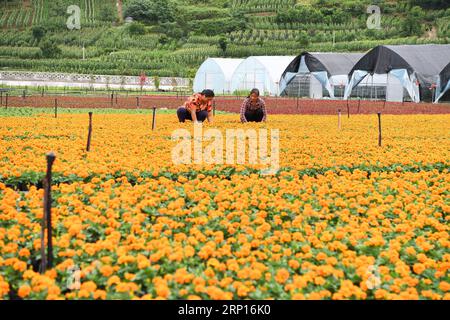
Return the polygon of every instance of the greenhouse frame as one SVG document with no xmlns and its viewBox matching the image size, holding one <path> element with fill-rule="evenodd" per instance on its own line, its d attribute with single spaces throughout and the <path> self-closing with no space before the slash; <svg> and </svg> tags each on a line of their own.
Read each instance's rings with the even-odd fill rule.
<svg viewBox="0 0 450 320">
<path fill-rule="evenodd" d="M 280 89 L 281 95 L 290 96 L 307 96 L 311 98 L 321 98 L 328 96 L 333 99 L 337 96 L 343 97 L 345 88 L 348 83 L 348 74 L 356 63 L 363 57 L 364 53 L 315 53 L 303 52 L 292 61 L 283 73 L 280 84 Z"/>
<path fill-rule="evenodd" d="M 254 88 L 259 89 L 261 95 L 265 95 L 280 96 L 280 83 L 281 77 L 287 66 L 294 60 L 295 56 L 253 56 L 244 60 L 236 69 L 232 77 L 231 86 L 231 92 L 244 91 L 249 91 Z"/>
<path fill-rule="evenodd" d="M 200 92 L 206 89 L 210 89 L 219 94 L 231 93 L 231 79 L 235 70 L 244 59 L 236 59 L 214 58 L 209 58 L 203 62 L 196 74 L 193 84 L 193 88 L 195 92 Z"/>
<path fill-rule="evenodd" d="M 385 97 L 386 101 L 394 101 L 401 102 L 408 98 L 414 102 L 418 102 L 426 100 L 432 100 L 438 77 L 450 60 L 450 45 L 427 44 L 425 45 L 384 45 L 378 46 L 371 50 L 358 61 L 349 73 L 349 83 L 345 91 L 344 99 L 347 99 L 354 94 L 354 89 L 366 79 L 366 85 L 372 89 L 376 89 L 376 86 L 384 86 L 385 90 Z M 385 84 L 374 84 L 374 77 L 385 77 Z M 367 81 L 367 77 L 371 77 L 371 81 Z M 360 96 L 360 98 L 367 98 L 367 96 Z"/>
</svg>

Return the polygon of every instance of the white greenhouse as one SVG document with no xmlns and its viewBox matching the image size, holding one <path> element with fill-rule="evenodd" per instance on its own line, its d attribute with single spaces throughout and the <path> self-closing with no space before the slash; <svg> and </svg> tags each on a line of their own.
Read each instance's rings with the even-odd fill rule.
<svg viewBox="0 0 450 320">
<path fill-rule="evenodd" d="M 231 84 L 231 92 L 240 91 L 249 91 L 254 88 L 259 89 L 262 95 L 280 95 L 280 83 L 281 77 L 289 64 L 294 60 L 295 56 L 253 56 L 244 60 L 236 69 L 232 77 Z"/>
<path fill-rule="evenodd" d="M 193 88 L 195 92 L 200 92 L 206 89 L 211 89 L 217 94 L 231 93 L 231 79 L 234 72 L 239 65 L 245 59 L 236 59 L 214 58 L 209 58 L 204 61 L 198 70 L 194 79 Z"/>
</svg>

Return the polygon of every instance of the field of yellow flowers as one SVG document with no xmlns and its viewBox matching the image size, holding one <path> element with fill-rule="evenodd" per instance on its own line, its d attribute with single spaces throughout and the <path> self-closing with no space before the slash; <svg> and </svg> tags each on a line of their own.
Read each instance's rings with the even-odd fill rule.
<svg viewBox="0 0 450 320">
<path fill-rule="evenodd" d="M 171 158 L 171 132 L 179 127 L 192 130 L 192 124 L 178 124 L 174 115 L 157 115 L 157 130 L 151 131 L 151 116 L 147 114 L 94 114 L 91 152 L 86 152 L 87 114 L 62 114 L 56 119 L 44 113 L 30 116 L 2 116 L 0 131 L 0 299 L 230 299 L 450 299 L 450 138 L 449 131 L 450 115 L 383 116 L 383 146 L 378 148 L 377 115 L 353 116 L 342 119 L 342 129 L 338 129 L 336 116 L 271 116 L 267 124 L 241 125 L 235 115 L 219 115 L 211 128 L 275 128 L 280 130 L 280 172 L 275 176 L 260 176 L 257 166 L 233 165 L 173 165 Z M 52 220 L 54 240 L 55 267 L 43 275 L 35 267 L 40 254 L 40 225 L 43 214 L 43 192 L 41 182 L 46 165 L 45 154 L 52 149 L 55 153 Z M 79 271 L 80 285 L 72 288 L 74 267 Z"/>
</svg>

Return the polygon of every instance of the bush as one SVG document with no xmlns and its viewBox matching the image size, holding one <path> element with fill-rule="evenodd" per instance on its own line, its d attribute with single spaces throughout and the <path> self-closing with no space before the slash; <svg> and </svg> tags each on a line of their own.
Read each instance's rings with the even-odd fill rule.
<svg viewBox="0 0 450 320">
<path fill-rule="evenodd" d="M 40 42 L 42 38 L 43 38 L 45 34 L 45 30 L 44 27 L 40 26 L 34 26 L 32 29 L 32 34 L 33 38 L 37 40 L 37 42 Z"/>
<path fill-rule="evenodd" d="M 187 30 L 180 27 L 178 23 L 174 22 L 161 22 L 156 30 L 160 33 L 163 33 L 169 37 L 172 38 L 177 39 L 181 39 L 187 36 Z"/>
<path fill-rule="evenodd" d="M 61 50 L 56 44 L 48 39 L 46 39 L 41 42 L 40 46 L 39 46 L 42 52 L 42 56 L 46 58 L 52 58 L 56 57 L 60 55 L 62 51 Z"/>
<path fill-rule="evenodd" d="M 146 33 L 145 26 L 145 25 L 139 22 L 135 21 L 136 22 L 133 22 L 127 26 L 128 33 L 131 35 L 143 35 Z"/>
<path fill-rule="evenodd" d="M 219 38 L 218 45 L 220 49 L 221 49 L 224 54 L 225 54 L 227 49 L 228 43 L 228 41 L 226 37 L 223 36 Z"/>
</svg>

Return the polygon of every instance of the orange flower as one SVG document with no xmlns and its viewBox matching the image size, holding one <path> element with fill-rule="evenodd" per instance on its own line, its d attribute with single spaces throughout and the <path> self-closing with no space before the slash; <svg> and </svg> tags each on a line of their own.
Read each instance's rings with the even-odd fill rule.
<svg viewBox="0 0 450 320">
<path fill-rule="evenodd" d="M 24 285 L 19 288 L 18 293 L 19 297 L 24 298 L 28 297 L 30 295 L 31 291 L 31 290 L 30 286 L 26 285 Z"/>
<path fill-rule="evenodd" d="M 300 263 L 296 260 L 291 259 L 288 263 L 290 267 L 294 269 L 298 269 L 300 267 Z"/>
<path fill-rule="evenodd" d="M 30 255 L 30 251 L 26 248 L 22 248 L 19 252 L 19 256 L 22 257 L 29 257 Z"/>
<path fill-rule="evenodd" d="M 275 279 L 278 283 L 283 284 L 288 280 L 290 276 L 289 271 L 283 268 L 281 269 L 279 269 L 276 274 Z"/>
<path fill-rule="evenodd" d="M 105 277 L 109 277 L 114 273 L 114 269 L 110 266 L 109 265 L 105 265 L 100 268 L 100 273 Z"/>
<path fill-rule="evenodd" d="M 415 265 L 414 263 L 413 270 L 416 274 L 420 274 L 424 272 L 426 268 L 423 264 L 419 263 L 416 263 Z"/>
<path fill-rule="evenodd" d="M 450 283 L 445 281 L 441 281 L 439 284 L 440 291 L 441 290 L 445 292 L 450 291 Z"/>
<path fill-rule="evenodd" d="M 164 298 L 168 298 L 170 294 L 170 289 L 165 285 L 161 284 L 156 286 L 156 292 L 158 296 Z"/>
</svg>

